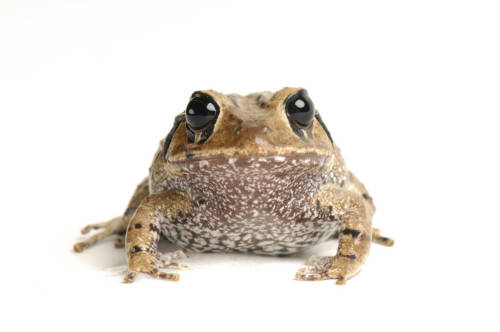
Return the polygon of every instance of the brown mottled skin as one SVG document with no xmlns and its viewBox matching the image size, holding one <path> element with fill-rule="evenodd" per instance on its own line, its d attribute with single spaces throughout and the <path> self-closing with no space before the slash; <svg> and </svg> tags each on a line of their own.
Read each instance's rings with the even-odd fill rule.
<svg viewBox="0 0 500 332">
<path fill-rule="evenodd" d="M 73 247 L 78 252 L 112 234 L 126 235 L 125 244 L 129 271 L 124 282 L 131 282 L 139 271 L 160 279 L 179 280 L 179 274 L 163 271 L 164 268 L 180 267 L 174 256 L 162 255 L 156 248 L 161 235 L 186 249 L 201 252 L 223 252 L 234 251 L 276 255 L 289 254 L 331 238 L 335 235 L 339 237 L 337 255 L 329 257 L 313 257 L 295 274 L 298 280 L 336 279 L 339 285 L 359 272 L 367 258 L 372 240 L 388 246 L 393 244 L 392 240 L 381 236 L 379 229 L 372 228 L 371 221 L 376 208 L 363 184 L 347 169 L 338 147 L 333 143 L 317 111 L 313 109 L 314 118 L 306 126 L 296 122 L 285 107 L 288 98 L 305 90 L 294 88 L 285 88 L 273 94 L 269 92 L 251 94 L 246 96 L 221 94 L 211 90 L 196 92 L 209 96 L 217 105 L 217 116 L 201 129 L 192 128 L 187 122 L 187 112 L 179 115 L 170 134 L 162 141 L 150 168 L 149 177 L 139 184 L 124 214 L 107 222 L 86 226 L 81 233 L 86 233 L 93 229 L 105 229 Z M 121 237 L 114 246 L 124 246 Z"/>
</svg>

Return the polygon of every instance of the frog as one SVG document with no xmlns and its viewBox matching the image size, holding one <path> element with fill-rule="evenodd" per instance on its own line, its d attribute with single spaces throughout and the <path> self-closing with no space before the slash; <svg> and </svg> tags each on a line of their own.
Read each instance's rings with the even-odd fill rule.
<svg viewBox="0 0 500 332">
<path fill-rule="evenodd" d="M 343 284 L 360 271 L 367 259 L 372 242 L 391 247 L 395 241 L 382 235 L 379 229 L 372 227 L 372 219 L 375 212 L 374 201 L 364 186 L 347 167 L 340 150 L 334 141 L 306 89 L 287 87 L 273 93 L 268 91 L 245 95 L 220 93 L 213 90 L 199 90 L 192 94 L 184 111 L 175 117 L 173 127 L 160 144 L 149 170 L 149 174 L 137 187 L 122 215 L 105 222 L 88 225 L 81 230 L 82 235 L 97 230 L 95 234 L 74 245 L 74 251 L 79 252 L 112 235 L 118 234 L 114 247 L 125 248 L 128 270 L 123 282 L 132 283 L 140 272 L 158 279 L 177 281 L 181 275 L 172 269 L 187 267 L 179 262 L 185 256 L 184 251 L 199 252 L 229 252 L 281 256 L 294 254 L 331 239 L 338 239 L 337 252 L 331 256 L 313 256 L 295 273 L 295 279 L 304 281 L 333 279 L 338 284 Z M 157 245 L 162 237 L 183 249 L 170 253 L 161 253 Z"/>
</svg>

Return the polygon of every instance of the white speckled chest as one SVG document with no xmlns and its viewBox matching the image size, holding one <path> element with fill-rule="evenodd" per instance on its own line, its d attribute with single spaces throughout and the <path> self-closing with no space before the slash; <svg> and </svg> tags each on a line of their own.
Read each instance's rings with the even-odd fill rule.
<svg viewBox="0 0 500 332">
<path fill-rule="evenodd" d="M 219 252 L 234 251 L 276 255 L 290 254 L 330 238 L 337 230 L 339 223 L 333 216 L 324 216 L 313 200 L 313 196 L 323 183 L 338 180 L 328 169 L 328 158 L 315 158 L 306 155 L 296 156 L 274 156 L 247 157 L 236 156 L 232 158 L 192 161 L 179 166 L 179 172 L 183 175 L 164 181 L 163 186 L 156 186 L 157 190 L 175 188 L 185 191 L 193 201 L 191 211 L 172 217 L 167 217 L 158 211 L 157 218 L 163 235 L 170 241 L 190 250 L 204 252 Z"/>
</svg>

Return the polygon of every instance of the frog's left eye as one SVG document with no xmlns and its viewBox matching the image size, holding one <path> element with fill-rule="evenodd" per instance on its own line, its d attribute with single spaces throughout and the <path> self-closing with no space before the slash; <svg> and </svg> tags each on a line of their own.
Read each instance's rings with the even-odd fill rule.
<svg viewBox="0 0 500 332">
<path fill-rule="evenodd" d="M 185 112 L 186 116 L 186 122 L 191 128 L 195 130 L 203 128 L 215 118 L 219 110 L 219 106 L 211 96 L 201 93 L 195 93 L 188 104 Z"/>
<path fill-rule="evenodd" d="M 312 101 L 309 97 L 306 90 L 301 90 L 289 96 L 285 101 L 285 107 L 288 117 L 293 120 L 297 123 L 302 126 L 307 126 L 311 123 L 313 119 L 315 114 L 315 110 L 314 105 Z"/>
</svg>

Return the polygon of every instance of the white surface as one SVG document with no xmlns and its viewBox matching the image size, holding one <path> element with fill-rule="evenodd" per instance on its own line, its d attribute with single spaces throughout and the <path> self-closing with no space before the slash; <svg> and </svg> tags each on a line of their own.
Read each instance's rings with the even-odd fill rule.
<svg viewBox="0 0 500 332">
<path fill-rule="evenodd" d="M 500 92 L 499 6 L 496 1 L 239 1 L 4 1 L 0 2 L 0 196 L 2 204 L 1 330 L 121 330 L 294 331 L 373 330 L 396 331 L 465 329 L 479 331 L 498 330 L 498 235 L 500 222 L 498 212 L 498 160 Z M 192 255 L 187 262 L 193 269 L 183 272 L 179 283 L 171 283 L 142 278 L 130 286 L 120 283 L 122 276 L 109 271 L 126 263 L 123 254 L 108 241 L 77 255 L 70 250 L 82 225 L 121 214 L 137 183 L 145 176 L 159 140 L 169 132 L 174 115 L 182 111 L 192 90 L 208 88 L 238 93 L 278 89 L 284 86 L 302 86 L 308 89 L 351 169 L 368 187 L 379 209 L 373 223 L 397 241 L 393 248 L 375 246 L 363 271 L 342 288 L 331 282 L 295 282 L 292 276 L 310 254 L 335 253 L 335 243 L 323 244 L 298 257 L 278 258 L 238 255 Z"/>
</svg>

